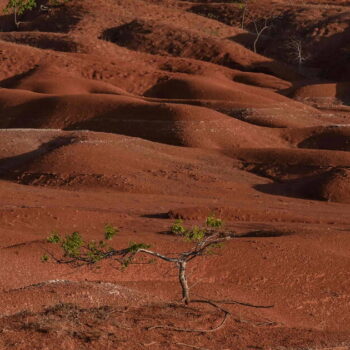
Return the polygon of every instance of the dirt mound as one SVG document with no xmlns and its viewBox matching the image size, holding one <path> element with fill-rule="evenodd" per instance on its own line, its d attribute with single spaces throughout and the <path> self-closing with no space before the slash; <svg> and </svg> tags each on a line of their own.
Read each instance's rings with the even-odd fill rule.
<svg viewBox="0 0 350 350">
<path fill-rule="evenodd" d="M 134 304 L 125 306 L 109 303 L 102 305 L 85 307 L 75 303 L 65 303 L 61 302 L 53 306 L 44 308 L 38 312 L 23 312 L 8 316 L 0 320 L 0 325 L 8 330 L 0 341 L 0 345 L 12 343 L 14 335 L 20 338 L 27 338 L 26 344 L 17 344 L 17 350 L 22 350 L 29 346 L 33 348 L 44 345 L 46 349 L 52 350 L 58 347 L 85 348 L 96 349 L 111 345 L 122 350 L 133 348 L 146 347 L 150 343 L 154 349 L 185 347 L 193 343 L 193 335 L 185 331 L 180 333 L 175 339 L 164 332 L 156 332 L 157 328 L 176 327 L 180 329 L 208 329 L 222 322 L 222 311 L 203 306 L 184 307 L 178 303 L 154 302 L 141 305 Z M 317 345 L 324 344 L 331 340 L 339 343 L 346 337 L 339 332 L 322 332 L 315 330 L 308 330 L 295 328 L 290 335 L 288 328 L 283 326 L 275 327 L 257 327 L 258 321 L 254 321 L 253 325 L 246 322 L 237 329 L 230 325 L 227 330 L 211 335 L 211 341 L 228 344 L 233 347 L 242 348 L 246 346 L 247 342 L 244 335 L 249 334 L 249 344 L 258 344 L 266 347 L 270 344 L 278 344 L 282 343 L 288 346 L 293 346 L 297 337 L 299 342 Z M 198 340 L 192 347 L 205 344 L 202 339 Z M 238 337 L 228 337 L 233 330 L 238 333 Z M 345 347 L 338 347 L 333 349 L 345 350 Z M 257 316 L 250 316 L 257 320 Z M 107 328 L 109 334 L 105 334 Z M 323 350 L 331 349 L 327 347 Z"/>
<path fill-rule="evenodd" d="M 0 40 L 8 41 L 19 44 L 23 44 L 43 49 L 45 49 L 66 52 L 74 52 L 78 51 L 78 47 L 77 43 L 72 40 L 68 35 L 64 35 L 52 33 L 41 33 L 21 32 L 11 33 L 0 33 Z"/>
<path fill-rule="evenodd" d="M 56 307 L 69 290 L 69 296 L 66 300 L 66 304 L 74 303 L 82 307 L 96 307 L 98 304 L 107 303 L 108 298 L 114 305 L 124 305 L 128 303 L 136 303 L 142 297 L 147 297 L 142 295 L 135 290 L 125 287 L 119 284 L 111 283 L 95 282 L 83 281 L 79 282 L 62 279 L 54 279 L 41 282 L 19 288 L 11 289 L 1 293 L 1 303 L 0 308 L 3 312 L 6 308 L 6 313 L 1 314 L 13 315 L 20 312 L 30 300 L 34 296 L 43 298 L 42 301 L 48 307 Z M 32 305 L 32 307 L 27 308 L 27 312 L 40 312 L 42 308 L 38 305 Z M 16 303 L 11 305 L 10 300 L 16 300 Z"/>
<path fill-rule="evenodd" d="M 51 65 L 45 65 L 41 66 L 38 66 L 28 71 L 0 82 L 1 87 L 9 89 L 28 90 L 34 92 L 44 94 L 66 95 L 83 94 L 102 94 L 131 95 L 125 91 L 110 84 L 95 80 L 87 79 L 82 78 L 76 74 L 66 72 L 57 66 Z"/>
<path fill-rule="evenodd" d="M 48 143 L 57 137 L 64 136 L 60 130 L 41 130 L 37 129 L 35 130 L 31 129 L 23 130 L 8 130 L 0 129 L 0 142 L 1 146 L 0 155 L 0 170 L 3 164 L 7 163 L 8 159 L 12 158 L 16 159 L 16 157 L 25 154 L 29 155 L 36 150 L 43 144 L 47 144 Z"/>
<path fill-rule="evenodd" d="M 349 203 L 349 177 L 350 161 L 349 152 L 317 150 L 273 150 L 267 151 L 240 150 L 235 154 L 242 163 L 241 167 L 247 171 L 272 179 L 275 183 L 267 184 L 261 184 L 254 186 L 258 190 L 270 194 L 330 201 L 338 202 Z"/>
<path fill-rule="evenodd" d="M 158 151 L 154 156 L 147 159 L 146 154 L 150 153 L 153 147 L 144 141 L 130 139 L 132 138 L 106 136 L 102 138 L 91 135 L 72 135 L 67 142 L 59 142 L 61 138 L 54 139 L 48 144 L 55 146 L 48 148 L 47 144 L 41 145 L 42 152 L 36 152 L 36 157 L 24 162 L 24 165 L 18 166 L 14 172 L 8 172 L 9 176 L 17 178 L 19 182 L 24 184 L 54 186 L 59 187 L 63 186 L 74 188 L 100 187 L 129 192 L 148 192 L 154 188 L 152 181 L 146 181 L 144 177 L 142 181 L 138 181 L 137 174 L 142 174 L 146 177 L 152 178 L 152 174 L 147 173 L 147 169 L 154 169 L 155 172 L 162 167 L 162 153 Z M 165 161 L 163 165 L 166 169 Z"/>
<path fill-rule="evenodd" d="M 278 78 L 274 76 L 262 73 L 242 72 L 236 72 L 233 77 L 233 80 L 239 83 L 256 86 L 258 87 L 267 88 L 275 90 L 280 90 L 289 88 L 291 85 L 289 82 Z"/>
<path fill-rule="evenodd" d="M 292 94 L 292 97 L 299 100 L 307 100 L 317 102 L 321 104 L 328 104 L 337 103 L 341 102 L 346 104 L 350 104 L 350 82 L 340 82 L 336 83 L 327 83 L 306 85 L 296 89 Z"/>
<path fill-rule="evenodd" d="M 198 59 L 215 63 L 220 64 L 224 63 L 223 60 L 227 60 L 226 64 L 232 68 L 240 68 L 247 63 L 248 53 L 242 46 L 240 56 L 234 58 L 226 58 L 223 46 L 210 37 L 204 38 L 197 33 L 182 29 L 155 22 L 135 20 L 120 27 L 107 29 L 100 37 L 105 40 L 110 41 L 133 50 L 141 51 L 153 54 L 179 56 Z M 194 45 L 188 46 L 191 41 Z"/>
<path fill-rule="evenodd" d="M 294 147 L 314 149 L 336 150 L 343 151 L 349 151 L 349 142 L 350 128 L 348 124 L 334 124 L 332 125 L 319 126 L 313 127 L 295 128 L 291 128 L 287 129 L 282 132 L 283 137 Z"/>
<path fill-rule="evenodd" d="M 269 90 L 254 86 L 244 84 L 233 81 L 226 78 L 209 78 L 200 76 L 180 75 L 177 77 L 163 79 L 143 94 L 148 97 L 167 99 L 169 101 L 205 106 L 253 124 L 271 127 L 296 127 L 318 125 L 323 124 L 322 120 L 316 118 L 319 113 L 317 110 L 295 101 L 287 98 Z"/>
<path fill-rule="evenodd" d="M 306 223 L 317 222 L 317 220 L 307 217 L 306 215 L 292 216 L 283 211 L 246 208 L 242 207 L 189 207 L 187 208 L 171 209 L 168 214 L 170 218 L 185 220 L 205 220 L 209 215 L 214 215 L 230 222 L 234 221 L 243 222 L 257 221 L 258 222 L 287 222 L 292 220 L 295 222 Z M 270 233 L 271 237 L 274 234 Z"/>
<path fill-rule="evenodd" d="M 316 178 L 313 182 L 308 184 L 304 189 L 305 194 L 312 198 L 334 202 L 346 203 L 350 203 L 350 169 L 341 169 L 336 168 L 329 171 Z"/>
<path fill-rule="evenodd" d="M 350 127 L 345 125 L 337 125 L 323 128 L 314 128 L 310 130 L 310 135 L 302 141 L 298 143 L 298 147 L 302 148 L 325 149 L 333 150 L 350 151 Z"/>
<path fill-rule="evenodd" d="M 227 79 L 217 79 L 195 76 L 183 76 L 178 78 L 169 79 L 162 81 L 145 92 L 145 96 L 172 99 L 187 99 L 220 100 L 224 100 L 239 104 L 248 101 L 252 107 L 272 104 L 278 102 L 289 102 L 294 103 L 283 96 L 279 95 L 267 90 L 231 81 Z"/>
<path fill-rule="evenodd" d="M 270 0 L 248 1 L 248 9 L 238 2 L 203 0 L 38 0 L 38 7 L 19 16 L 19 29 L 14 27 L 13 13 L 0 17 L 0 129 L 0 155 L 0 348 L 95 349 L 177 349 L 181 347 L 211 349 L 301 349 L 349 346 L 349 313 L 350 189 L 349 107 L 344 105 L 348 99 L 348 11 L 343 0 Z M 150 244 L 155 251 L 167 255 L 190 251 L 191 243 L 169 232 L 176 218 L 183 219 L 186 228 L 202 225 L 211 213 L 224 219 L 223 232 L 235 233 L 235 237 L 215 253 L 187 264 L 192 297 L 214 300 L 229 300 L 260 305 L 275 305 L 269 309 L 247 308 L 240 304 L 223 305 L 233 315 L 218 332 L 174 332 L 167 329 L 147 329 L 159 325 L 211 329 L 223 319 L 208 305 L 179 305 L 181 295 L 175 268 L 162 260 L 154 264 L 140 256 L 122 272 L 118 261 L 110 260 L 79 268 L 56 263 L 55 257 L 61 247 L 47 243 L 47 237 L 57 232 L 63 235 L 79 232 L 86 241 L 100 242 L 106 223 L 119 228 L 119 234 L 110 244 L 115 250 L 130 246 L 130 242 Z M 263 25 L 265 16 L 269 25 L 259 39 L 256 53 L 252 50 L 256 26 Z M 300 65 L 296 53 L 300 42 L 303 56 Z M 243 30 L 241 26 L 243 8 L 246 16 Z M 9 1 L 0 0 L 0 11 Z"/>
<path fill-rule="evenodd" d="M 339 167 L 350 168 L 350 154 L 347 152 L 338 151 L 302 149 L 267 149 L 263 150 L 253 149 L 239 149 L 229 154 L 242 162 L 242 168 L 260 175 L 279 181 L 295 179 L 305 176 L 309 176 L 321 173 L 333 167 Z"/>
<path fill-rule="evenodd" d="M 12 156 L 13 149 L 7 147 L 1 156 L 0 168 L 4 177 L 23 184 L 81 189 L 86 188 L 106 188 L 124 192 L 174 194 L 183 191 L 191 182 L 191 189 L 186 189 L 188 193 L 203 193 L 206 186 L 210 186 L 212 191 L 220 191 L 221 186 L 228 186 L 235 191 L 242 185 L 234 173 L 228 176 L 230 166 L 225 165 L 227 159 L 218 154 L 208 155 L 199 150 L 194 153 L 189 149 L 174 148 L 128 137 L 79 132 L 59 134 L 54 132 L 42 133 L 41 138 L 31 143 L 32 151 Z M 252 150 L 241 150 L 236 156 L 240 160 L 242 169 L 286 183 L 282 186 L 262 185 L 256 189 L 268 192 L 301 197 L 342 202 L 347 203 L 348 174 L 328 172 L 329 168 L 350 167 L 350 162 L 347 152 L 307 151 L 309 153 L 274 150 L 255 152 L 254 158 L 259 160 L 252 161 Z M 269 212 L 245 208 L 237 209 L 214 210 L 219 215 L 231 219 L 264 221 L 268 218 L 273 221 L 280 217 L 279 212 Z M 186 219 L 199 219 L 199 214 L 190 215 L 188 210 L 184 210 L 187 214 Z M 8 131 L 13 140 L 24 132 Z M 34 148 L 40 139 L 48 140 Z M 212 209 L 208 209 L 202 216 L 209 215 Z M 221 176 L 217 175 L 217 168 L 221 168 Z M 292 220 L 292 216 L 287 215 L 284 220 Z M 307 218 L 300 216 L 298 220 L 301 222 Z M 196 167 L 188 167 L 189 162 Z M 214 158 L 218 159 L 213 163 Z M 336 188 L 340 189 L 337 193 Z"/>
<path fill-rule="evenodd" d="M 148 101 L 178 104 L 184 104 L 205 107 L 242 121 L 259 126 L 274 128 L 299 128 L 329 124 L 317 110 L 299 104 L 290 103 L 272 103 L 264 105 L 254 105 L 254 107 L 247 101 L 243 100 L 239 101 L 221 100 L 217 100 L 185 99 L 155 99 L 153 98 Z"/>
<path fill-rule="evenodd" d="M 24 31 L 35 31 L 50 32 L 67 33 L 79 22 L 82 17 L 81 8 L 78 4 L 59 0 L 55 2 L 49 0 L 39 1 L 39 5 L 30 11 L 26 11 L 21 15 L 19 20 L 20 24 L 18 29 L 14 23 L 13 14 L 4 15 L 0 16 L 0 27 L 2 32 L 10 32 L 18 30 Z M 6 2 L 1 2 L 0 5 L 4 4 L 5 7 Z M 45 7 L 41 7 L 42 4 Z"/>
<path fill-rule="evenodd" d="M 26 91 L 22 94 L 19 90 L 3 89 L 0 101 L 4 101 L 1 112 L 7 117 L 0 120 L 2 128 L 17 128 L 22 127 L 31 128 L 77 129 L 107 132 L 139 137 L 158 142 L 195 147 L 216 148 L 249 147 L 255 145 L 268 147 L 277 144 L 281 145 L 285 144 L 274 130 L 266 130 L 235 119 L 214 111 L 205 108 L 185 105 L 147 102 L 136 98 L 125 96 L 95 94 L 73 95 L 47 95 L 30 93 Z M 29 110 L 32 116 L 24 117 Z"/>
<path fill-rule="evenodd" d="M 248 31 L 235 34 L 231 39 L 252 49 L 256 31 L 255 24 L 262 29 L 266 18 L 268 26 L 261 37 L 258 44 L 258 52 L 262 52 L 266 55 L 296 65 L 300 62 L 297 53 L 301 52 L 302 64 L 300 73 L 307 76 L 319 73 L 329 78 L 344 80 L 349 80 L 349 66 L 348 62 L 349 38 L 350 32 L 348 28 L 349 14 L 346 2 L 337 1 L 327 3 L 327 7 L 316 2 L 298 2 L 293 4 L 282 1 L 260 0 L 249 4 L 245 9 L 238 3 L 221 3 L 201 2 L 197 4 L 187 4 L 187 10 L 232 26 L 243 27 Z"/>
<path fill-rule="evenodd" d="M 177 57 L 161 56 L 157 59 L 160 61 L 158 67 L 163 71 L 174 73 L 182 73 L 202 76 L 215 79 L 221 79 L 226 78 L 232 81 L 249 85 L 260 87 L 277 91 L 292 88 L 292 83 L 288 81 L 269 74 L 242 71 L 231 69 L 208 62 L 185 58 Z"/>
<path fill-rule="evenodd" d="M 154 54 L 187 57 L 210 62 L 228 67 L 254 71 L 275 75 L 288 80 L 296 79 L 298 75 L 285 65 L 267 60 L 238 44 L 227 41 L 214 40 L 211 36 L 205 36 L 198 33 L 154 21 L 135 20 L 122 26 L 108 29 L 102 34 L 101 39 L 110 41 L 133 50 Z"/>
<path fill-rule="evenodd" d="M 206 192 L 210 185 L 211 191 L 218 191 L 224 186 L 228 188 L 227 195 L 242 186 L 246 186 L 253 180 L 247 176 L 245 181 L 238 180 L 239 170 L 233 170 L 228 158 L 217 152 L 210 152 L 197 149 L 183 148 L 158 144 L 143 140 L 118 135 L 84 132 L 43 132 L 30 140 L 27 136 L 26 142 L 30 147 L 27 152 L 20 153 L 4 143 L 0 164 L 0 168 L 3 178 L 16 181 L 23 184 L 81 189 L 87 188 L 102 189 L 107 189 L 124 192 L 170 194 L 175 195 L 180 192 L 195 193 L 201 195 Z M 2 133 L 6 136 L 4 142 L 11 137 L 13 141 L 29 133 L 25 131 L 9 130 Z M 220 174 L 216 173 L 220 168 Z"/>
<path fill-rule="evenodd" d="M 349 168 L 331 168 L 330 170 L 320 171 L 319 174 L 298 178 L 293 180 L 270 184 L 258 185 L 255 187 L 262 192 L 279 195 L 325 201 L 329 202 L 350 203 L 350 172 Z"/>
</svg>

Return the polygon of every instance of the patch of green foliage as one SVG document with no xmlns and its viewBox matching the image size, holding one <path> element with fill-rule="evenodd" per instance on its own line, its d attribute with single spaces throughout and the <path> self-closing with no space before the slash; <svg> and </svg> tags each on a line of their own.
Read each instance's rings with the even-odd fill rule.
<svg viewBox="0 0 350 350">
<path fill-rule="evenodd" d="M 68 257 L 76 257 L 80 255 L 81 249 L 85 243 L 81 236 L 80 236 L 79 232 L 74 232 L 70 235 L 66 235 L 63 239 L 59 234 L 55 232 L 50 236 L 47 238 L 48 242 L 53 243 L 60 244 L 64 252 L 64 255 Z"/>
<path fill-rule="evenodd" d="M 212 233 L 211 230 L 221 228 L 224 222 L 219 218 L 212 214 L 206 218 L 205 226 L 201 227 L 196 225 L 189 229 L 186 228 L 182 225 L 183 221 L 179 219 L 174 222 L 170 228 L 171 233 L 183 236 L 186 241 L 191 242 L 198 242 L 204 239 L 208 234 Z"/>
<path fill-rule="evenodd" d="M 48 242 L 51 243 L 59 243 L 61 240 L 61 238 L 58 232 L 54 231 L 53 231 L 49 237 L 47 239 Z"/>
<path fill-rule="evenodd" d="M 30 10 L 31 10 L 37 6 L 37 4 L 36 0 L 9 0 L 4 10 L 5 13 L 9 13 L 10 11 L 14 11 L 19 15 L 23 14 L 25 11 Z"/>
<path fill-rule="evenodd" d="M 115 257 L 115 259 L 121 263 L 123 270 L 132 262 L 134 258 L 139 251 L 146 250 L 152 247 L 148 244 L 135 242 L 130 242 L 127 248 L 117 250 L 108 245 L 106 241 L 111 241 L 118 234 L 119 230 L 111 224 L 106 224 L 104 227 L 103 239 L 99 241 L 85 241 L 82 237 L 79 232 L 74 232 L 63 237 L 57 232 L 53 231 L 47 239 L 48 243 L 58 244 L 62 249 L 64 258 L 70 258 L 61 261 L 70 262 L 77 262 L 93 264 L 106 258 Z M 171 232 L 182 237 L 185 241 L 194 243 L 197 245 L 204 241 L 209 236 L 216 234 L 216 229 L 222 226 L 222 220 L 212 215 L 206 218 L 205 225 L 201 226 L 194 226 L 189 229 L 184 227 L 182 220 L 176 220 L 174 224 L 169 228 Z M 221 246 L 210 243 L 210 251 Z M 41 261 L 48 261 L 48 257 L 43 256 Z"/>
<path fill-rule="evenodd" d="M 204 239 L 206 233 L 204 229 L 198 226 L 194 226 L 191 230 L 186 231 L 184 235 L 185 240 L 189 242 L 198 242 Z"/>
<path fill-rule="evenodd" d="M 173 224 L 170 229 L 173 234 L 183 234 L 187 231 L 186 230 L 182 224 L 183 222 L 180 218 L 173 223 Z"/>
<path fill-rule="evenodd" d="M 11 13 L 11 11 L 14 15 L 14 19 L 15 25 L 19 28 L 21 22 L 19 20 L 18 22 L 18 17 L 26 12 L 35 9 L 38 5 L 37 0 L 8 0 L 7 4 L 3 10 L 4 13 Z M 60 6 L 71 0 L 49 0 L 47 4 L 49 6 L 43 6 L 47 8 L 48 8 L 52 6 Z"/>
<path fill-rule="evenodd" d="M 106 224 L 104 228 L 104 238 L 107 240 L 112 240 L 114 237 L 119 231 L 118 229 L 109 224 Z"/>
<path fill-rule="evenodd" d="M 211 215 L 207 217 L 206 221 L 206 225 L 213 228 L 218 228 L 222 226 L 223 224 L 222 220 L 218 218 L 217 218 L 213 215 Z"/>
<path fill-rule="evenodd" d="M 64 251 L 66 256 L 70 257 L 74 257 L 79 256 L 81 247 L 83 246 L 84 242 L 84 241 L 80 235 L 79 232 L 74 232 L 70 235 L 68 235 L 61 241 L 61 245 Z"/>
<path fill-rule="evenodd" d="M 129 244 L 128 251 L 131 253 L 136 253 L 138 250 L 143 249 L 148 249 L 152 246 L 142 243 L 130 242 Z"/>
<path fill-rule="evenodd" d="M 49 256 L 46 254 L 45 254 L 41 257 L 41 261 L 43 262 L 47 262 L 49 260 Z"/>
</svg>

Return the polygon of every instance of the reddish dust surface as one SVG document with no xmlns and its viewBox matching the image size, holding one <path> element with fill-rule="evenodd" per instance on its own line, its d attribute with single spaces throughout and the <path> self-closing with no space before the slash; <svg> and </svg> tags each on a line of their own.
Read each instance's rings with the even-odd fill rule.
<svg viewBox="0 0 350 350">
<path fill-rule="evenodd" d="M 350 345 L 350 130 L 349 1 L 250 1 L 242 27 L 242 7 L 233 1 L 127 0 L 60 0 L 56 2 L 39 1 L 39 7 L 22 15 L 17 30 L 11 14 L 1 14 L 0 20 L 0 349 L 208 349 L 212 350 L 245 349 L 318 349 L 349 350 Z M 231 314 L 224 326 L 214 332 L 224 316 L 220 310 L 204 304 L 181 305 L 175 266 L 164 262 L 135 264 L 122 271 L 116 262 L 104 261 L 94 266 L 74 267 L 40 259 L 45 254 L 57 256 L 60 250 L 46 241 L 52 231 L 68 234 L 77 230 L 89 240 L 101 240 L 105 224 L 117 226 L 120 232 L 113 242 L 114 247 L 126 247 L 131 241 L 151 244 L 154 250 L 169 254 L 189 249 L 190 244 L 168 232 L 175 219 L 182 219 L 187 226 L 202 224 L 212 213 L 223 219 L 226 230 L 237 233 L 217 254 L 196 259 L 188 265 L 192 296 L 197 299 L 230 300 L 272 307 L 259 309 L 233 304 L 224 306 Z M 260 27 L 267 19 L 268 27 L 253 50 L 255 24 Z M 303 60 L 298 62 L 296 54 L 302 45 Z M 175 327 L 199 332 L 174 331 L 168 327 Z"/>
</svg>

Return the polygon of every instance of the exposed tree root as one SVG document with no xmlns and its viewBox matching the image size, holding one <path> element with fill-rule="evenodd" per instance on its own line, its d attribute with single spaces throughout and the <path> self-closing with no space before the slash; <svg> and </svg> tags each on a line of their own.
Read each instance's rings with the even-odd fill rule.
<svg viewBox="0 0 350 350">
<path fill-rule="evenodd" d="M 190 302 L 193 303 L 206 303 L 223 312 L 224 315 L 222 320 L 219 325 L 214 328 L 208 329 L 198 329 L 184 328 L 167 326 L 159 325 L 148 327 L 147 330 L 162 329 L 170 330 L 174 331 L 183 332 L 204 333 L 210 333 L 215 332 L 222 328 L 225 324 L 229 316 L 231 316 L 231 313 L 227 310 L 221 307 L 214 302 L 213 302 L 209 300 L 194 300 Z"/>
<path fill-rule="evenodd" d="M 247 307 L 256 308 L 260 308 L 265 309 L 274 307 L 274 305 L 256 305 L 248 303 L 231 300 L 213 300 L 212 302 L 216 303 L 217 304 L 235 304 Z M 191 302 L 202 302 L 199 300 L 194 300 Z"/>
<path fill-rule="evenodd" d="M 221 311 L 224 315 L 222 320 L 219 325 L 213 328 L 209 329 L 196 329 L 176 327 L 160 325 L 152 326 L 148 327 L 147 330 L 162 329 L 180 332 L 197 333 L 210 333 L 215 332 L 224 327 L 226 322 L 231 315 L 231 312 L 225 309 L 217 304 L 235 304 L 255 308 L 272 308 L 274 305 L 257 305 L 235 301 L 225 300 L 214 301 L 210 300 L 204 300 L 198 299 L 200 300 L 191 300 L 190 303 L 203 303 L 208 304 Z"/>
</svg>

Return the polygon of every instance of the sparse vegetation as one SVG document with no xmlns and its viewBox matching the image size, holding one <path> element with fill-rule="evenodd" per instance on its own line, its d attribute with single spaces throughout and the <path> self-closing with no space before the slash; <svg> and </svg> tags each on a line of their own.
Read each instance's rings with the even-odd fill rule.
<svg viewBox="0 0 350 350">
<path fill-rule="evenodd" d="M 245 22 L 246 16 L 248 9 L 248 7 L 250 0 L 241 0 L 243 1 L 239 4 L 239 8 L 242 10 L 241 23 L 241 28 L 244 29 Z"/>
<path fill-rule="evenodd" d="M 302 39 L 296 38 L 290 38 L 286 45 L 287 53 L 287 54 L 290 59 L 292 63 L 297 63 L 298 65 L 299 71 L 301 71 L 302 66 L 311 58 L 310 54 L 306 52 L 304 43 Z"/>
<path fill-rule="evenodd" d="M 19 16 L 23 15 L 27 11 L 33 10 L 38 7 L 37 0 L 9 0 L 3 11 L 5 13 L 13 13 L 14 17 L 14 22 L 18 30 L 22 22 L 19 20 Z M 48 12 L 51 7 L 55 7 L 63 5 L 70 0 L 49 0 L 46 5 L 41 4 L 39 8 L 41 12 Z"/>
<path fill-rule="evenodd" d="M 41 261 L 43 262 L 47 262 L 49 260 L 49 256 L 46 254 L 45 254 L 41 257 Z"/>
<path fill-rule="evenodd" d="M 18 29 L 20 25 L 21 22 L 18 20 L 18 16 L 22 15 L 25 11 L 31 10 L 37 6 L 37 4 L 36 0 L 9 0 L 4 10 L 5 13 L 13 12 L 14 16 L 14 21 L 17 28 Z"/>
<path fill-rule="evenodd" d="M 175 234 L 182 234 L 186 232 L 186 230 L 182 224 L 184 222 L 180 219 L 176 220 L 174 224 L 171 227 L 171 232 Z"/>
<path fill-rule="evenodd" d="M 257 45 L 264 31 L 266 31 L 270 26 L 270 19 L 268 18 L 264 18 L 260 24 L 256 21 L 253 22 L 254 24 L 256 35 L 256 37 L 253 44 L 253 49 L 256 54 L 257 52 Z"/>
<path fill-rule="evenodd" d="M 178 268 L 179 274 L 178 278 L 182 289 L 182 300 L 187 304 L 191 301 L 190 299 L 187 275 L 187 263 L 197 257 L 212 254 L 214 250 L 220 248 L 222 243 L 233 237 L 217 230 L 223 225 L 222 220 L 213 216 L 209 216 L 206 220 L 204 226 L 195 226 L 189 229 L 184 227 L 182 220 L 177 220 L 170 228 L 171 233 L 181 237 L 187 242 L 194 244 L 188 251 L 179 253 L 175 256 L 166 256 L 150 249 L 150 245 L 143 243 L 131 242 L 128 247 L 120 249 L 115 249 L 106 243 L 112 239 L 118 234 L 118 229 L 110 225 L 106 225 L 104 231 L 104 239 L 98 242 L 94 241 L 87 241 L 81 236 L 79 232 L 74 232 L 63 237 L 55 231 L 48 238 L 48 242 L 60 245 L 64 256 L 60 259 L 56 259 L 57 262 L 64 263 L 78 263 L 93 264 L 104 259 L 113 259 L 119 262 L 124 269 L 134 262 L 137 255 L 141 253 L 175 264 Z"/>
<path fill-rule="evenodd" d="M 190 228 L 186 228 L 183 224 L 182 220 L 177 220 L 170 228 L 170 233 L 180 237 L 187 242 L 192 244 L 191 248 L 186 251 L 169 255 L 165 255 L 154 250 L 150 250 L 151 246 L 145 243 L 130 242 L 128 247 L 116 249 L 108 245 L 106 240 L 111 240 L 118 233 L 118 229 L 110 225 L 105 225 L 104 239 L 98 242 L 94 241 L 86 241 L 77 231 L 63 237 L 54 231 L 48 238 L 48 242 L 61 245 L 62 253 L 62 258 L 57 258 L 51 254 L 49 255 L 58 263 L 85 265 L 94 264 L 101 260 L 112 259 L 119 262 L 122 270 L 134 263 L 137 255 L 142 254 L 149 255 L 156 259 L 159 259 L 174 264 L 178 270 L 178 280 L 181 287 L 182 295 L 182 302 L 187 305 L 190 303 L 207 303 L 223 312 L 224 318 L 221 324 L 215 330 L 223 326 L 230 312 L 217 305 L 221 303 L 228 304 L 237 304 L 252 307 L 264 308 L 267 306 L 258 306 L 245 303 L 226 301 L 198 300 L 193 300 L 190 296 L 190 288 L 188 283 L 187 268 L 187 264 L 198 257 L 215 253 L 216 250 L 222 247 L 223 243 L 231 239 L 235 236 L 233 233 L 228 233 L 223 230 L 219 230 L 223 224 L 222 220 L 212 215 L 207 217 L 204 225 Z M 163 328 L 163 326 L 152 327 L 154 328 Z M 153 258 L 149 263 L 154 262 Z M 183 329 L 173 329 L 179 331 Z"/>
</svg>

